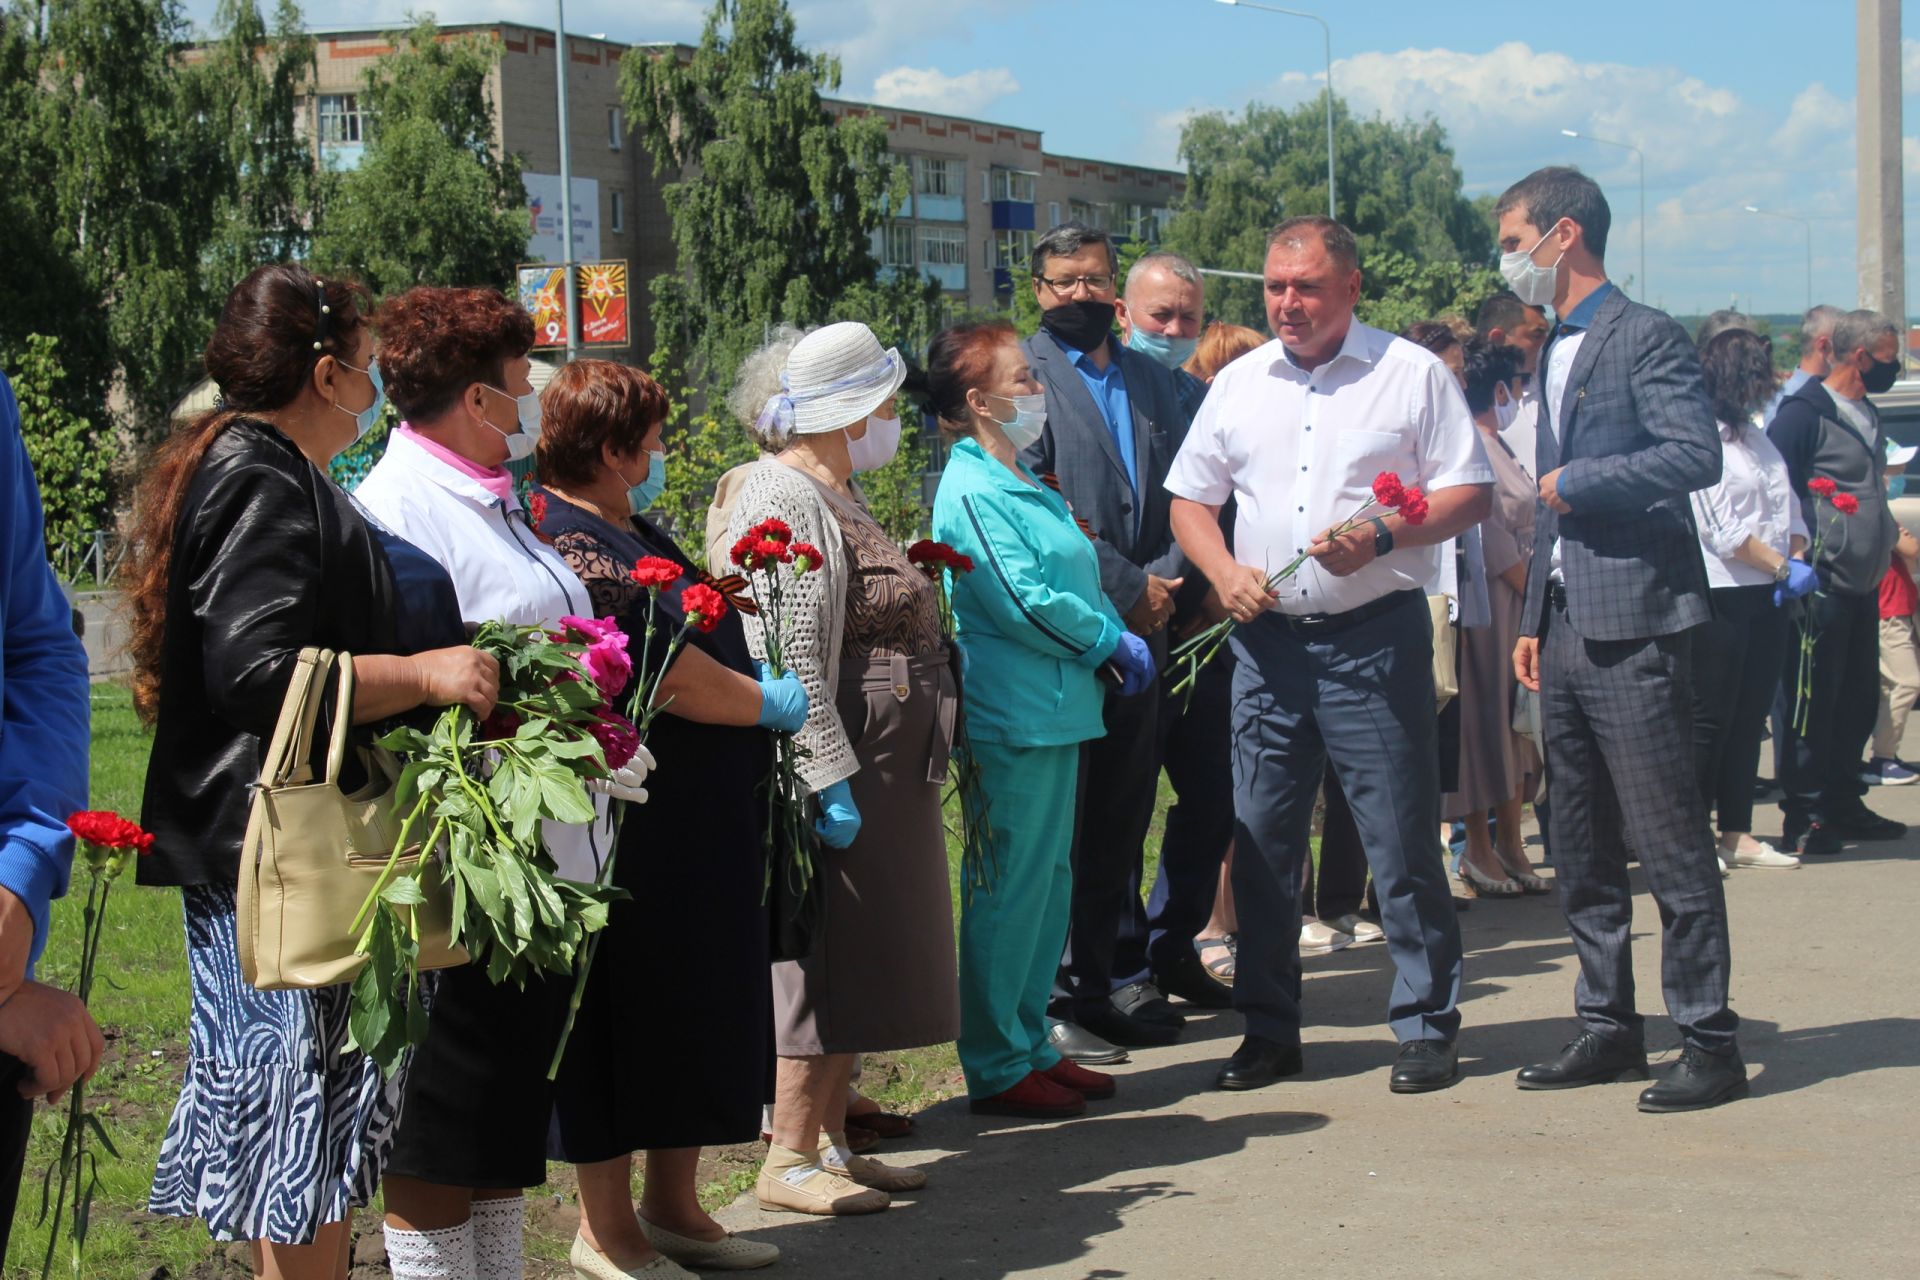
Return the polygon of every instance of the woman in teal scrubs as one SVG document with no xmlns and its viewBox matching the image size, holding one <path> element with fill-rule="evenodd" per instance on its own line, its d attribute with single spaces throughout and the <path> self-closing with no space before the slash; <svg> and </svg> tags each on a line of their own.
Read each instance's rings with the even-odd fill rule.
<svg viewBox="0 0 1920 1280">
<path fill-rule="evenodd" d="M 1070 844 L 1081 743 L 1104 733 L 1102 675 L 1135 692 L 1154 678 L 1146 643 L 1129 632 L 1101 588 L 1095 548 L 1061 497 L 1018 462 L 1019 451 L 1039 437 L 1045 421 L 1044 397 L 1010 324 L 959 325 L 935 337 L 918 391 L 953 443 L 932 511 L 934 536 L 972 559 L 974 568 L 953 583 L 953 604 L 965 667 L 966 726 L 986 794 L 998 873 L 989 892 L 977 892 L 963 908 L 960 945 L 961 1028 L 959 1053 L 975 1112 L 1050 1118 L 1080 1113 L 1086 1099 L 1113 1096 L 1113 1078 L 1066 1061 L 1048 1043 L 1045 1007 L 1067 933 L 1071 892 Z"/>
</svg>

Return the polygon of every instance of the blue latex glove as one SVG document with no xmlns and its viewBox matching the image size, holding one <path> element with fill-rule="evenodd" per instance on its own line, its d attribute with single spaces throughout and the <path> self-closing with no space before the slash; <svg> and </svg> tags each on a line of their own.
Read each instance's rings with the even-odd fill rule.
<svg viewBox="0 0 1920 1280">
<path fill-rule="evenodd" d="M 1813 566 L 1800 559 L 1788 559 L 1788 579 L 1776 585 L 1773 595 L 1774 604 L 1779 607 L 1789 600 L 1799 599 L 1813 592 L 1818 584 L 1818 575 Z"/>
<path fill-rule="evenodd" d="M 1151 652 L 1145 640 L 1130 631 L 1122 631 L 1118 645 L 1111 656 L 1124 678 L 1118 692 L 1123 696 L 1134 696 L 1147 689 L 1155 676 L 1155 667 Z"/>
<path fill-rule="evenodd" d="M 797 732 L 805 722 L 809 708 L 808 694 L 798 676 L 791 672 L 776 678 L 772 676 L 766 663 L 759 661 L 756 665 L 763 704 L 756 725 L 781 732 Z"/>
<path fill-rule="evenodd" d="M 837 849 L 843 849 L 849 846 L 857 836 L 861 825 L 861 818 L 851 795 L 850 784 L 843 780 L 830 785 L 818 794 L 823 816 L 815 824 L 816 833 L 827 846 Z"/>
</svg>

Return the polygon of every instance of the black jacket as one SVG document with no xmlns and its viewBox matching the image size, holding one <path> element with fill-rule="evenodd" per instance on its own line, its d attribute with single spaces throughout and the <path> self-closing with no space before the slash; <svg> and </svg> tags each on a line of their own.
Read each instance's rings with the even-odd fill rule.
<svg viewBox="0 0 1920 1280">
<path fill-rule="evenodd" d="M 258 780 L 264 741 L 273 731 L 299 650 L 312 644 L 358 654 L 396 653 L 395 589 L 389 562 L 373 532 L 345 495 L 272 426 L 241 418 L 216 437 L 200 464 L 175 528 L 167 597 L 158 712 L 142 807 L 142 825 L 156 837 L 152 852 L 137 863 L 140 884 L 193 885 L 235 882 L 253 785 Z"/>
<path fill-rule="evenodd" d="M 1820 545 L 1817 563 L 1828 591 L 1851 596 L 1875 595 L 1889 565 L 1898 531 L 1886 499 L 1884 441 L 1875 407 L 1866 403 L 1871 438 L 1865 437 L 1847 420 L 1822 382 L 1814 379 L 1781 402 L 1767 431 L 1785 461 L 1809 531 Z M 1854 516 L 1841 516 L 1828 504 L 1816 502 L 1807 485 L 1816 476 L 1834 480 L 1838 492 L 1854 495 L 1860 506 Z"/>
</svg>

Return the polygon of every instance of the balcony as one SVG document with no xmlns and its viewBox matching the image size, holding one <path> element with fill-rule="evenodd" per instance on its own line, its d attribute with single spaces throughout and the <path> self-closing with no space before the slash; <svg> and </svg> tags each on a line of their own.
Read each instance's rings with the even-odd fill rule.
<svg viewBox="0 0 1920 1280">
<path fill-rule="evenodd" d="M 1035 204 L 1029 201 L 993 200 L 990 206 L 990 227 L 994 230 L 1033 231 L 1036 226 Z"/>
<path fill-rule="evenodd" d="M 921 193 L 913 198 L 914 212 L 909 216 L 915 216 L 922 220 L 935 221 L 964 222 L 966 218 L 964 198 L 956 195 L 937 195 Z"/>
</svg>

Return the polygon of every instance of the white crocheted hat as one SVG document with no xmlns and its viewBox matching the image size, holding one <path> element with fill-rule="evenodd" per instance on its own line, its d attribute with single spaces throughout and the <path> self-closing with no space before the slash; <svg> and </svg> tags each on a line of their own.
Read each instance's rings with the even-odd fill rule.
<svg viewBox="0 0 1920 1280">
<path fill-rule="evenodd" d="M 760 417 L 761 430 L 771 436 L 820 433 L 844 429 L 891 402 L 905 379 L 906 368 L 896 348 L 883 349 L 867 325 L 855 322 L 829 324 L 809 334 L 793 347 L 781 378 L 783 391 L 769 398 Z"/>
</svg>

